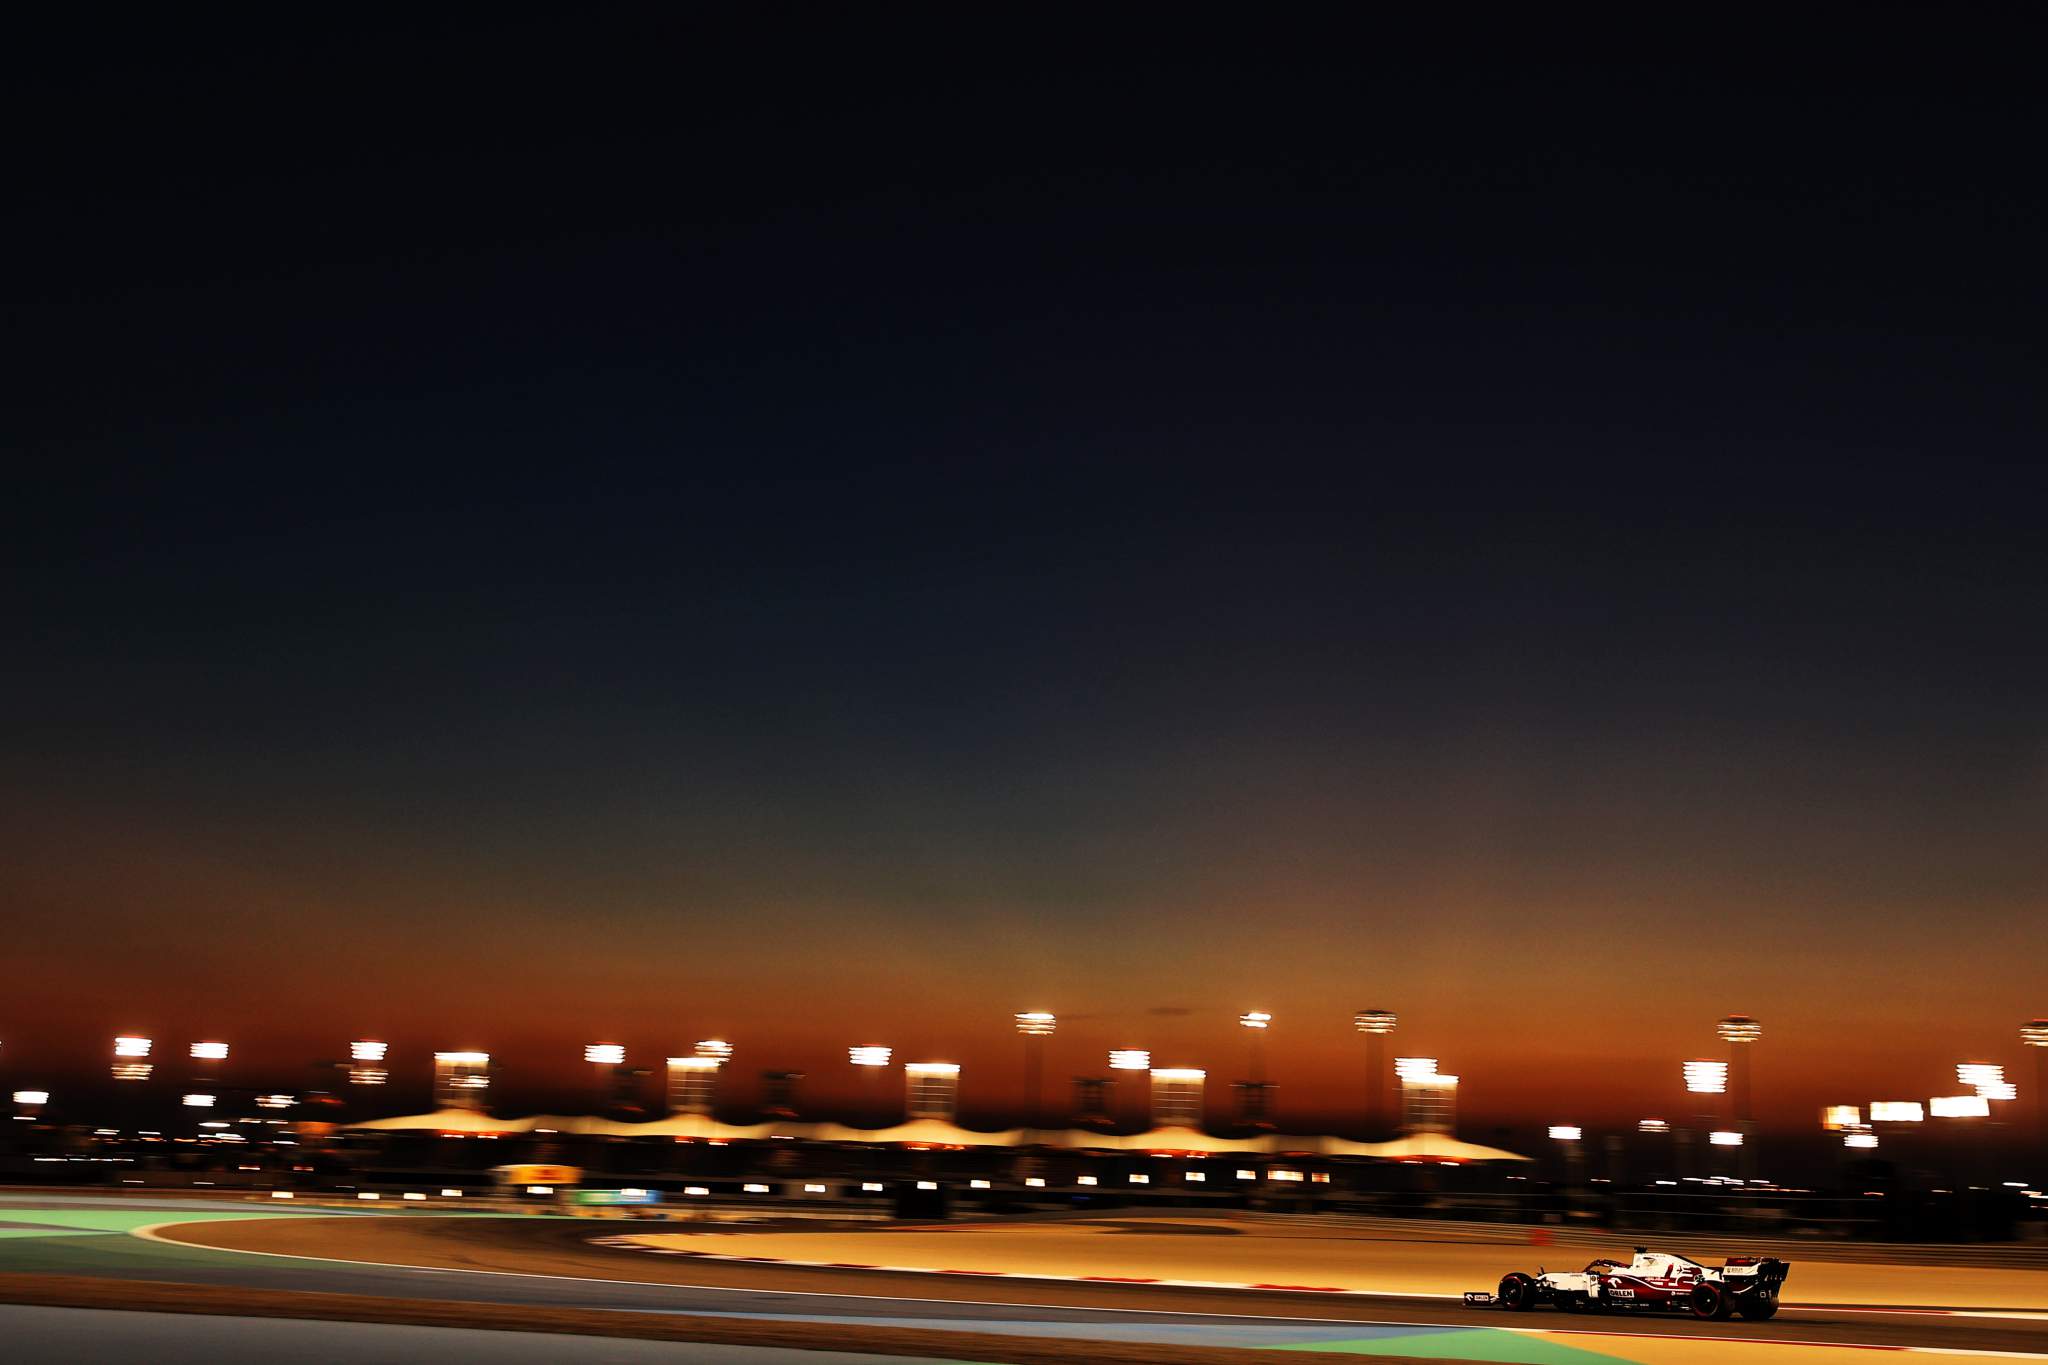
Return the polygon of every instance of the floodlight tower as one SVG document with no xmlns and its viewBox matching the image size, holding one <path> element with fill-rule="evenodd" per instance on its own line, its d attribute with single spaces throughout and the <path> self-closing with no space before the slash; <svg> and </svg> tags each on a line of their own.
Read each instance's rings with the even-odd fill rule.
<svg viewBox="0 0 2048 1365">
<path fill-rule="evenodd" d="M 1393 1012 L 1379 1009 L 1363 1009 L 1354 1014 L 1354 1028 L 1367 1038 L 1367 1139 L 1377 1141 L 1384 1135 L 1382 1104 L 1386 1087 L 1384 1055 L 1387 1035 L 1395 1029 L 1398 1019 Z"/>
<path fill-rule="evenodd" d="M 1735 1130 L 1744 1136 L 1740 1154 L 1740 1171 L 1746 1178 L 1754 1173 L 1755 1157 L 1750 1055 L 1752 1046 L 1762 1036 L 1761 1024 L 1751 1016 L 1731 1015 L 1719 1020 L 1716 1033 L 1729 1047 L 1731 1098 Z"/>
<path fill-rule="evenodd" d="M 848 1046 L 848 1063 L 860 1071 L 863 1077 L 861 1102 L 862 1120 L 876 1128 L 887 1127 L 880 1097 L 880 1075 L 890 1064 L 893 1052 L 889 1046 L 869 1044 Z"/>
<path fill-rule="evenodd" d="M 2037 1130 L 2037 1140 L 2044 1158 L 2048 1158 L 2048 1019 L 2035 1018 L 2021 1028 L 2020 1034 L 2023 1044 L 2032 1049 L 2035 1061 L 2034 1100 Z"/>
<path fill-rule="evenodd" d="M 1134 1048 L 1116 1048 L 1108 1053 L 1108 1065 L 1113 1072 L 1128 1073 L 1149 1072 L 1151 1067 L 1151 1054 L 1149 1050 Z M 1141 1092 L 1134 1102 L 1139 1109 L 1142 1121 L 1143 1110 L 1147 1101 Z M 1133 1075 L 1130 1084 L 1131 1090 L 1138 1091 L 1137 1083 Z"/>
<path fill-rule="evenodd" d="M 1042 1129 L 1043 1109 L 1042 1084 L 1044 1040 L 1055 1032 L 1057 1020 L 1053 1012 L 1042 1010 L 1029 1010 L 1013 1014 L 1014 1026 L 1023 1039 L 1025 1048 L 1025 1103 L 1026 1125 L 1035 1132 Z"/>
</svg>

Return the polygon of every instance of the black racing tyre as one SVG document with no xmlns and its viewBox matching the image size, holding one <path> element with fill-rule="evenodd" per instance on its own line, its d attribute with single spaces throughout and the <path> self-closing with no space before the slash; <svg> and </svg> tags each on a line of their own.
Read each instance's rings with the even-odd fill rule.
<svg viewBox="0 0 2048 1365">
<path fill-rule="evenodd" d="M 1695 1318 L 1706 1320 L 1725 1320 L 1730 1314 L 1732 1306 L 1726 1293 L 1720 1285 L 1713 1283 L 1702 1283 L 1695 1286 L 1688 1299 L 1689 1310 Z"/>
<path fill-rule="evenodd" d="M 1759 1293 L 1754 1292 L 1743 1296 L 1736 1309 L 1745 1320 L 1754 1321 L 1765 1321 L 1775 1316 L 1778 1308 L 1777 1300 L 1773 1297 L 1766 1297 Z"/>
<path fill-rule="evenodd" d="M 1500 1283 L 1497 1296 L 1503 1307 L 1518 1311 L 1529 1311 L 1535 1307 L 1537 1296 L 1537 1283 L 1531 1276 L 1521 1272 L 1510 1272 Z"/>
</svg>

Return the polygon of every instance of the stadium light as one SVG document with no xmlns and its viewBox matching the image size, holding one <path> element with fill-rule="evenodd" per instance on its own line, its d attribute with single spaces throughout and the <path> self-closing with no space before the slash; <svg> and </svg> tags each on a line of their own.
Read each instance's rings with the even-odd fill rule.
<svg viewBox="0 0 2048 1365">
<path fill-rule="evenodd" d="M 1843 1135 L 1843 1144 L 1845 1148 L 1868 1150 L 1878 1148 L 1880 1139 L 1874 1133 L 1864 1132 L 1848 1132 Z"/>
<path fill-rule="evenodd" d="M 1637 1127 L 1639 1133 L 1650 1134 L 1662 1134 L 1670 1132 L 1670 1123 L 1662 1118 L 1651 1117 L 1640 1120 Z"/>
<path fill-rule="evenodd" d="M 957 1077 L 962 1070 L 959 1064 L 936 1062 L 905 1063 L 904 1070 L 909 1076 L 934 1077 Z"/>
<path fill-rule="evenodd" d="M 190 1045 L 189 1056 L 194 1059 L 209 1060 L 226 1060 L 229 1054 L 229 1044 L 222 1042 L 195 1042 Z"/>
<path fill-rule="evenodd" d="M 584 1060 L 589 1063 L 601 1065 L 621 1065 L 625 1059 L 625 1051 L 622 1045 L 611 1043 L 595 1043 L 584 1046 L 583 1053 Z"/>
<path fill-rule="evenodd" d="M 851 1065 L 862 1067 L 888 1067 L 893 1053 L 891 1047 L 875 1045 L 862 1045 L 848 1047 L 848 1059 Z"/>
<path fill-rule="evenodd" d="M 385 1042 L 373 1040 L 357 1040 L 349 1043 L 349 1054 L 352 1061 L 383 1061 L 386 1057 L 388 1046 Z"/>
<path fill-rule="evenodd" d="M 1760 1039 L 1762 1030 L 1759 1022 L 1754 1018 L 1743 1015 L 1729 1015 L 1717 1023 L 1717 1034 L 1723 1041 L 1736 1045 L 1754 1043 Z"/>
<path fill-rule="evenodd" d="M 1835 1105 L 1824 1108 L 1822 1116 L 1822 1126 L 1825 1131 L 1837 1131 L 1852 1130 L 1861 1126 L 1863 1121 L 1861 1109 L 1857 1106 L 1849 1105 Z"/>
<path fill-rule="evenodd" d="M 1928 1112 L 1933 1118 L 1960 1118 L 1987 1117 L 1989 1113 L 1989 1102 L 1980 1094 L 1934 1097 L 1929 1101 Z"/>
<path fill-rule="evenodd" d="M 216 1101 L 216 1095 L 205 1093 L 187 1093 L 182 1096 L 182 1103 L 185 1107 L 206 1108 L 212 1108 Z"/>
<path fill-rule="evenodd" d="M 1744 1145 L 1744 1136 L 1741 1132 L 1726 1130 L 1716 1130 L 1709 1134 L 1710 1144 L 1715 1146 L 1736 1147 Z"/>
<path fill-rule="evenodd" d="M 1914 1123 L 1923 1122 L 1927 1116 L 1923 1105 L 1917 1101 L 1872 1101 L 1869 1106 L 1869 1122 Z"/>
<path fill-rule="evenodd" d="M 1726 1091 L 1729 1066 L 1727 1062 L 1707 1059 L 1686 1060 L 1682 1065 L 1682 1073 L 1686 1090 L 1695 1094 L 1720 1094 Z"/>
<path fill-rule="evenodd" d="M 1354 1015 L 1354 1027 L 1357 1032 L 1372 1035 L 1384 1035 L 1393 1031 L 1397 1024 L 1397 1017 L 1393 1012 L 1375 1009 L 1357 1011 Z"/>
<path fill-rule="evenodd" d="M 1056 1015 L 1049 1011 L 1037 1010 L 1017 1012 L 1013 1017 L 1016 1031 L 1028 1037 L 1041 1037 L 1053 1034 L 1056 1029 Z"/>
<path fill-rule="evenodd" d="M 1238 1016 L 1238 1023 L 1243 1027 L 1256 1030 L 1263 1030 L 1269 1027 L 1272 1020 L 1272 1014 L 1262 1011 L 1248 1011 Z"/>
<path fill-rule="evenodd" d="M 1438 1058 L 1400 1057 L 1395 1059 L 1395 1073 L 1401 1080 L 1410 1081 L 1437 1074 Z"/>
<path fill-rule="evenodd" d="M 13 1101 L 17 1104 L 27 1106 L 39 1106 L 47 1104 L 50 1096 L 48 1091 L 40 1090 L 25 1090 L 13 1091 Z"/>
<path fill-rule="evenodd" d="M 730 1060 L 734 1052 L 733 1044 L 725 1040 L 716 1038 L 697 1041 L 694 1049 L 697 1056 L 724 1061 Z"/>
<path fill-rule="evenodd" d="M 1575 1142 L 1581 1140 L 1583 1136 L 1582 1127 L 1574 1125 L 1551 1125 L 1548 1130 L 1548 1136 L 1553 1140 Z"/>
<path fill-rule="evenodd" d="M 1149 1070 L 1151 1063 L 1151 1053 L 1146 1049 L 1112 1049 L 1108 1055 L 1108 1063 L 1111 1070 L 1128 1071 L 1140 1071 Z"/>
<path fill-rule="evenodd" d="M 146 1058 L 150 1056 L 153 1044 L 151 1039 L 145 1037 L 124 1036 L 114 1039 L 114 1056 L 122 1058 Z"/>
</svg>

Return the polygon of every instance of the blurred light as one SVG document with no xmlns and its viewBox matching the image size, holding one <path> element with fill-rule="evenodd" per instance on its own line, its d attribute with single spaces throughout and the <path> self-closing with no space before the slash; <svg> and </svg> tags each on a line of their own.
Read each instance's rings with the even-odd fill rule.
<svg viewBox="0 0 2048 1365">
<path fill-rule="evenodd" d="M 1046 1180 L 1041 1177 L 1027 1177 L 1024 1183 L 1027 1187 L 1036 1188 L 1043 1188 L 1046 1184 Z"/>
<path fill-rule="evenodd" d="M 424 1193 L 416 1192 L 404 1192 L 401 1197 L 404 1201 L 424 1201 L 428 1198 Z"/>
<path fill-rule="evenodd" d="M 151 1055 L 152 1040 L 145 1037 L 122 1036 L 115 1039 L 114 1053 L 115 1057 L 132 1058 L 145 1058 Z"/>
<path fill-rule="evenodd" d="M 861 1187 L 863 1192 L 876 1193 L 883 1192 L 885 1186 L 878 1182 L 864 1182 Z"/>
<path fill-rule="evenodd" d="M 1236 1170 L 1235 1177 L 1240 1180 L 1253 1180 L 1257 1178 L 1257 1172 L 1254 1170 L 1241 1168 Z"/>
<path fill-rule="evenodd" d="M 771 1193 L 771 1187 L 765 1184 L 753 1183 L 743 1185 L 743 1192 L 749 1194 L 763 1195 Z"/>
<path fill-rule="evenodd" d="M 276 1110 L 288 1108 L 296 1102 L 296 1097 L 288 1094 L 271 1094 L 256 1096 L 256 1103 L 259 1108 Z"/>
<path fill-rule="evenodd" d="M 1997 1083 L 1980 1086 L 1977 1091 L 1978 1095 L 1987 1100 L 1994 1101 L 2011 1101 L 2017 1099 L 2017 1089 L 2015 1083 L 2002 1081 Z"/>
<path fill-rule="evenodd" d="M 1146 1174 L 1134 1173 L 1128 1176 L 1128 1182 L 1132 1184 L 1137 1184 L 1141 1185 L 1150 1183 L 1150 1177 Z"/>
<path fill-rule="evenodd" d="M 733 1044 L 723 1039 L 708 1039 L 698 1041 L 695 1046 L 696 1056 L 723 1061 L 728 1060 L 732 1057 L 734 1050 Z"/>
<path fill-rule="evenodd" d="M 215 1104 L 216 1098 L 213 1094 L 197 1093 L 187 1093 L 182 1096 L 182 1104 L 186 1107 L 211 1107 Z"/>
<path fill-rule="evenodd" d="M 1397 1018 L 1393 1012 L 1375 1009 L 1359 1010 L 1354 1016 L 1354 1027 L 1358 1032 L 1370 1034 L 1387 1034 L 1396 1028 Z"/>
<path fill-rule="evenodd" d="M 463 1190 L 454 1188 L 444 1188 L 439 1191 L 442 1198 L 458 1198 L 463 1197 Z"/>
<path fill-rule="evenodd" d="M 1850 1105 L 1827 1106 L 1823 1111 L 1822 1126 L 1825 1131 L 1839 1131 L 1859 1127 L 1862 1123 L 1861 1107 Z"/>
<path fill-rule="evenodd" d="M 686 1186 L 683 1192 L 686 1196 L 697 1197 L 707 1197 L 709 1193 L 708 1187 L 698 1186 Z"/>
<path fill-rule="evenodd" d="M 962 1069 L 958 1064 L 939 1062 L 922 1062 L 920 1063 L 905 1063 L 904 1070 L 908 1076 L 940 1076 L 957 1077 Z"/>
<path fill-rule="evenodd" d="M 1288 1182 L 1301 1182 L 1304 1178 L 1302 1171 L 1287 1169 L 1273 1169 L 1268 1172 L 1268 1178 L 1275 1181 Z"/>
<path fill-rule="evenodd" d="M 916 1182 L 916 1188 L 920 1190 L 934 1191 L 939 1188 L 937 1182 L 921 1180 Z"/>
<path fill-rule="evenodd" d="M 1926 1116 L 1922 1103 L 1915 1101 L 1904 1102 L 1894 1101 L 1873 1101 L 1869 1106 L 1869 1118 L 1872 1123 L 1883 1122 L 1922 1122 Z"/>
<path fill-rule="evenodd" d="M 1761 1036 L 1761 1025 L 1756 1019 L 1743 1015 L 1732 1015 L 1724 1018 L 1717 1023 L 1717 1034 L 1725 1041 L 1732 1044 L 1744 1044 L 1756 1042 Z"/>
<path fill-rule="evenodd" d="M 225 1060 L 229 1054 L 229 1045 L 222 1042 L 195 1042 L 190 1045 L 189 1054 L 193 1059 L 216 1060 Z"/>
<path fill-rule="evenodd" d="M 1397 1076 L 1404 1081 L 1437 1074 L 1438 1062 L 1437 1058 L 1404 1057 L 1395 1059 L 1395 1069 Z"/>
<path fill-rule="evenodd" d="M 1093 1186 L 1099 1184 L 1098 1177 L 1091 1175 L 1084 1175 L 1077 1178 L 1077 1184 L 1087 1186 Z"/>
<path fill-rule="evenodd" d="M 2020 1035 L 2024 1045 L 2048 1048 L 2048 1019 L 2034 1019 L 2020 1029 Z"/>
<path fill-rule="evenodd" d="M 433 1053 L 434 1059 L 437 1063 L 444 1063 L 460 1065 L 487 1065 L 490 1060 L 489 1052 L 473 1051 L 444 1051 Z"/>
<path fill-rule="evenodd" d="M 274 1199 L 290 1199 L 294 1198 L 294 1194 L 289 1191 L 272 1191 L 269 1196 Z"/>
<path fill-rule="evenodd" d="M 48 1104 L 49 1099 L 49 1092 L 40 1090 L 19 1090 L 14 1092 L 12 1097 L 14 1102 L 23 1105 L 36 1106 Z"/>
<path fill-rule="evenodd" d="M 1112 1070 L 1133 1071 L 1149 1070 L 1152 1056 L 1148 1050 L 1138 1049 L 1116 1049 L 1110 1051 L 1108 1055 L 1109 1066 Z"/>
<path fill-rule="evenodd" d="M 625 1061 L 625 1051 L 622 1045 L 610 1043 L 593 1043 L 584 1047 L 583 1052 L 584 1060 L 589 1063 L 605 1065 L 619 1065 Z"/>
<path fill-rule="evenodd" d="M 803 1189 L 805 1194 L 823 1194 L 827 1193 L 827 1187 L 822 1184 L 804 1184 Z"/>
<path fill-rule="evenodd" d="M 380 1194 L 373 1192 L 358 1192 L 356 1197 L 360 1200 L 365 1201 L 376 1201 L 382 1198 Z"/>
<path fill-rule="evenodd" d="M 1639 1133 L 1654 1134 L 1669 1133 L 1670 1125 L 1667 1121 L 1660 1118 L 1646 1118 L 1639 1121 L 1638 1128 Z"/>
<path fill-rule="evenodd" d="M 1263 1011 L 1250 1011 L 1241 1014 L 1237 1019 L 1241 1027 L 1262 1030 L 1268 1028 L 1272 1019 L 1271 1014 Z"/>
<path fill-rule="evenodd" d="M 1184 1179 L 1189 1182 L 1196 1183 L 1206 1183 L 1206 1175 L 1203 1171 L 1197 1170 L 1191 1170 L 1184 1173 Z"/>
<path fill-rule="evenodd" d="M 360 1061 L 381 1061 L 385 1059 L 388 1045 L 384 1042 L 372 1040 L 358 1040 L 350 1043 L 349 1047 L 351 1060 Z"/>
<path fill-rule="evenodd" d="M 1709 1134 L 1710 1145 L 1731 1147 L 1744 1145 L 1744 1135 L 1739 1131 L 1717 1130 Z"/>
<path fill-rule="evenodd" d="M 1029 1036 L 1045 1036 L 1054 1033 L 1056 1026 L 1056 1017 L 1052 1012 L 1040 1010 L 1032 1010 L 1017 1013 L 1013 1016 L 1016 1028 L 1019 1033 Z"/>
<path fill-rule="evenodd" d="M 1685 1087 L 1688 1092 L 1699 1094 L 1720 1094 L 1726 1091 L 1728 1063 L 1720 1061 L 1697 1059 L 1685 1061 L 1682 1065 Z"/>
<path fill-rule="evenodd" d="M 1548 1128 L 1548 1136 L 1553 1139 L 1563 1141 L 1579 1141 L 1583 1135 L 1581 1127 L 1572 1125 L 1553 1125 Z"/>
<path fill-rule="evenodd" d="M 1155 1068 L 1149 1073 L 1154 1081 L 1185 1081 L 1192 1082 L 1206 1080 L 1206 1070 L 1194 1068 Z"/>
<path fill-rule="evenodd" d="M 1439 1073 L 1433 1073 L 1405 1078 L 1404 1085 L 1414 1089 L 1456 1089 L 1459 1083 L 1459 1076 Z"/>
<path fill-rule="evenodd" d="M 350 1066 L 348 1073 L 349 1084 L 364 1086 L 380 1086 L 388 1083 L 389 1071 L 380 1067 Z"/>
<path fill-rule="evenodd" d="M 552 1195 L 554 1191 L 553 1187 L 541 1185 L 531 1185 L 526 1188 L 526 1193 L 533 1195 Z"/>
<path fill-rule="evenodd" d="M 2004 1070 L 2002 1065 L 1981 1063 L 1959 1063 L 1955 1069 L 1958 1083 L 1978 1090 L 1985 1086 L 2004 1083 Z"/>
<path fill-rule="evenodd" d="M 886 1067 L 890 1063 L 893 1053 L 891 1047 L 875 1045 L 862 1045 L 848 1048 L 848 1058 L 851 1065 L 867 1067 Z"/>
<path fill-rule="evenodd" d="M 1952 1118 L 1985 1117 L 1989 1116 L 1989 1103 L 1982 1095 L 1972 1095 L 1934 1097 L 1929 1101 L 1928 1110 L 1933 1117 Z"/>
<path fill-rule="evenodd" d="M 988 1189 L 992 1188 L 991 1181 L 984 1179 L 971 1179 L 969 1182 L 970 1189 Z"/>
<path fill-rule="evenodd" d="M 719 1070 L 722 1066 L 722 1062 L 716 1058 L 696 1056 L 670 1057 L 666 1059 L 666 1065 L 670 1070 L 701 1072 L 710 1072 Z"/>
<path fill-rule="evenodd" d="M 1861 1149 L 1876 1149 L 1879 1145 L 1879 1139 L 1875 1134 L 1850 1132 L 1843 1135 L 1843 1143 L 1846 1148 Z"/>
<path fill-rule="evenodd" d="M 118 1081 L 141 1081 L 149 1079 L 153 1071 L 153 1064 L 144 1062 L 125 1062 L 115 1064 L 111 1069 L 112 1078 Z"/>
</svg>

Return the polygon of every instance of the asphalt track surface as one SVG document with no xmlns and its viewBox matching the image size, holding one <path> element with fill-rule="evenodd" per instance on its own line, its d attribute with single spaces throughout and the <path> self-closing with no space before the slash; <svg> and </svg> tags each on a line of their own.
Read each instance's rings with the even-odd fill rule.
<svg viewBox="0 0 2048 1365">
<path fill-rule="evenodd" d="M 1621 1316 L 1582 1320 L 1549 1311 L 1527 1314 L 1467 1310 L 1438 1300 L 1337 1298 L 1297 1294 L 907 1275 L 666 1258 L 590 1244 L 620 1226 L 577 1219 L 276 1213 L 263 1207 L 105 1201 L 106 1232 L 124 1220 L 145 1236 L 33 1235 L 38 1218 L 56 1218 L 49 1198 L 0 1199 L 0 1234 L 13 1222 L 15 1236 L 0 1238 L 0 1268 L 120 1278 L 477 1302 L 793 1319 L 813 1322 L 933 1327 L 1098 1340 L 1362 1351 L 1431 1336 L 1444 1356 L 1456 1341 L 1481 1356 L 1482 1339 L 1525 1342 L 1528 1348 L 1483 1353 L 1502 1360 L 1718 1359 L 1734 1342 L 1780 1343 L 1739 1359 L 1825 1359 L 1845 1347 L 2048 1358 L 2048 1318 L 1943 1315 L 1792 1304 L 1767 1324 Z M 1541 1337 L 1482 1330 L 1474 1329 L 1542 1329 Z"/>
</svg>

